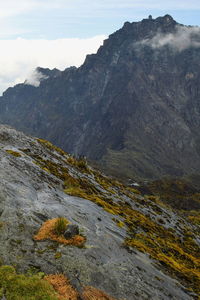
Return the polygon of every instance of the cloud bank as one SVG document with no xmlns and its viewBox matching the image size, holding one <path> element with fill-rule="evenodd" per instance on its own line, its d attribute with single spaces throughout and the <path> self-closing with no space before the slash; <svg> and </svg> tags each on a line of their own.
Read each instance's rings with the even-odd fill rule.
<svg viewBox="0 0 200 300">
<path fill-rule="evenodd" d="M 46 40 L 28 40 L 19 38 L 15 40 L 0 40 L 0 47 L 1 51 L 0 60 L 0 94 L 9 87 L 18 83 L 22 83 L 28 78 L 28 82 L 37 85 L 41 79 L 32 71 L 38 66 L 51 69 L 56 68 L 63 70 L 70 66 L 80 66 L 84 61 L 86 55 L 88 54 L 95 53 L 106 37 L 104 35 L 86 39 L 76 39 L 78 38 L 70 39 Z"/>
<path fill-rule="evenodd" d="M 140 44 L 145 45 L 147 45 L 155 49 L 160 48 L 165 46 L 169 46 L 173 48 L 174 50 L 178 51 L 182 51 L 186 49 L 191 47 L 200 48 L 200 27 L 177 26 L 176 31 L 175 33 L 164 34 L 160 32 L 157 33 L 153 38 L 144 40 L 140 42 Z"/>
</svg>

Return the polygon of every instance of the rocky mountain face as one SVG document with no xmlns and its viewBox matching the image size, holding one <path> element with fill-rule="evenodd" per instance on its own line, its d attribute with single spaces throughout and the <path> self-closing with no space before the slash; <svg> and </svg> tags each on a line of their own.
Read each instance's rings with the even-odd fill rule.
<svg viewBox="0 0 200 300">
<path fill-rule="evenodd" d="M 130 300 L 137 299 L 197 299 L 200 289 L 200 231 L 199 208 L 195 211 L 180 211 L 165 204 L 159 196 L 142 196 L 138 190 L 126 186 L 90 167 L 84 159 L 77 160 L 49 142 L 27 136 L 10 127 L 0 125 L 0 253 L 1 265 L 14 265 L 18 272 L 44 272 L 48 274 L 55 274 L 60 273 L 66 275 L 79 293 L 86 286 L 91 286 L 108 294 L 116 299 L 125 299 Z M 59 217 L 65 218 L 71 225 L 64 235 L 59 235 L 51 227 Z M 20 298 L 13 298 L 9 296 L 8 284 L 4 285 L 5 276 L 9 273 L 0 268 L 0 297 L 3 290 L 7 299 L 29 299 L 24 296 Z M 69 298 L 87 300 L 92 299 L 115 300 L 104 295 L 104 297 Z M 22 283 L 22 279 L 12 284 L 12 289 Z M 75 229 L 75 237 L 68 233 L 73 233 L 70 228 Z M 20 296 L 21 289 L 18 289 L 18 297 Z M 22 292 L 27 290 L 24 284 Z M 44 297 L 40 299 L 58 299 Z"/>
<path fill-rule="evenodd" d="M 0 122 L 9 124 L 23 131 L 49 140 L 71 153 L 85 155 L 92 160 L 96 161 L 113 174 L 123 176 L 149 179 L 161 177 L 165 175 L 176 176 L 183 176 L 199 174 L 200 164 L 200 105 L 199 101 L 200 93 L 199 89 L 200 83 L 200 31 L 198 27 L 179 25 L 170 15 L 154 19 L 150 17 L 139 22 L 126 22 L 122 28 L 110 36 L 96 54 L 87 56 L 84 64 L 79 68 L 69 68 L 62 72 L 50 72 L 40 69 L 48 78 L 42 80 L 39 87 L 24 84 L 20 84 L 7 90 L 0 99 Z"/>
</svg>

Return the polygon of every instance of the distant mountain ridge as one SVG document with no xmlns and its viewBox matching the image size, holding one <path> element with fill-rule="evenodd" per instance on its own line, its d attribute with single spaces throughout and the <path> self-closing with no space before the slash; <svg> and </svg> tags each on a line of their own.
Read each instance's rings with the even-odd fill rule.
<svg viewBox="0 0 200 300">
<path fill-rule="evenodd" d="M 200 31 L 198 27 L 179 25 L 170 15 L 154 19 L 150 17 L 139 22 L 126 22 L 122 28 L 108 37 L 95 55 L 88 55 L 83 65 L 79 68 L 71 67 L 62 72 L 48 72 L 48 78 L 41 81 L 39 87 L 21 84 L 7 90 L 0 99 L 0 122 L 11 125 L 27 133 L 47 139 L 71 153 L 78 155 L 85 155 L 92 160 L 96 160 L 103 168 L 116 175 L 146 179 L 158 178 L 166 175 L 175 176 L 187 176 L 200 173 L 200 99 Z M 41 74 L 47 72 L 40 69 Z"/>
</svg>

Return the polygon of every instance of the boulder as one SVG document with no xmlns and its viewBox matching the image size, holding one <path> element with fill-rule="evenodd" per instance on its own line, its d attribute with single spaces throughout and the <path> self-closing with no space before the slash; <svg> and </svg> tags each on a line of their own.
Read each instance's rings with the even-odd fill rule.
<svg viewBox="0 0 200 300">
<path fill-rule="evenodd" d="M 64 237 L 67 239 L 74 237 L 74 236 L 79 234 L 79 228 L 78 226 L 73 224 L 69 224 L 67 227 L 66 231 L 64 233 Z"/>
</svg>

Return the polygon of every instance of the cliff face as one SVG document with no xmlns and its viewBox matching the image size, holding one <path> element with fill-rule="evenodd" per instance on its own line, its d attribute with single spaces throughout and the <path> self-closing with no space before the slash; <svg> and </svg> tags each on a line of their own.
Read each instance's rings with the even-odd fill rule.
<svg viewBox="0 0 200 300">
<path fill-rule="evenodd" d="M 199 232 L 199 214 L 194 211 L 181 212 L 165 205 L 158 196 L 142 196 L 138 190 L 125 186 L 90 167 L 84 159 L 76 160 L 71 156 L 47 141 L 30 137 L 7 126 L 0 125 L 0 264 L 15 266 L 18 272 L 39 272 L 40 277 L 43 271 L 48 274 L 64 274 L 69 278 L 72 285 L 80 292 L 86 286 L 92 286 L 109 294 L 116 299 L 138 300 L 149 299 L 178 299 L 182 300 L 197 299 L 200 291 L 199 254 L 200 239 Z M 56 235 L 53 227 L 49 226 L 59 217 L 64 217 L 73 225 L 78 226 L 79 231 L 73 239 L 62 235 Z M 17 291 L 18 298 L 27 299 L 24 292 L 32 287 L 23 285 L 25 278 L 21 277 L 21 281 L 13 281 L 13 286 L 9 289 L 4 280 L 0 282 L 0 297 L 4 292 L 7 299 L 13 290 Z M 94 299 L 112 299 L 98 296 Z M 0 274 L 2 279 L 2 269 L 0 267 Z M 32 299 L 38 299 L 36 294 Z M 56 299 L 43 297 L 42 299 Z M 18 289 L 18 285 L 24 287 Z"/>
<path fill-rule="evenodd" d="M 183 176 L 190 174 L 198 174 L 200 167 L 200 135 L 199 131 L 200 121 L 199 89 L 200 79 L 199 71 L 200 67 L 200 32 L 199 28 L 181 25 L 175 22 L 170 15 L 154 19 L 149 18 L 136 23 L 125 23 L 123 28 L 111 35 L 95 55 L 87 56 L 85 63 L 79 68 L 69 68 L 62 72 L 48 73 L 49 78 L 42 81 L 39 87 L 22 84 L 8 89 L 0 100 L 0 121 L 11 125 L 26 132 L 48 139 L 69 152 L 86 156 L 101 163 L 104 168 L 115 174 L 128 177 L 134 177 L 150 179 L 160 177 L 164 175 Z"/>
</svg>

